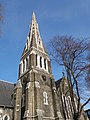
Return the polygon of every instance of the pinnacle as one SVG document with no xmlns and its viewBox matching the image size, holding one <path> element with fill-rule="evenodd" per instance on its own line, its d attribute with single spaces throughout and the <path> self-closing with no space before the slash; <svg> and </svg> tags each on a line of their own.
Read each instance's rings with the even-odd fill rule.
<svg viewBox="0 0 90 120">
<path fill-rule="evenodd" d="M 35 16 L 35 13 L 34 10 L 32 16 L 36 17 Z"/>
<path fill-rule="evenodd" d="M 35 12 L 33 12 L 32 17 L 32 21 L 35 22 L 36 22 Z"/>
</svg>

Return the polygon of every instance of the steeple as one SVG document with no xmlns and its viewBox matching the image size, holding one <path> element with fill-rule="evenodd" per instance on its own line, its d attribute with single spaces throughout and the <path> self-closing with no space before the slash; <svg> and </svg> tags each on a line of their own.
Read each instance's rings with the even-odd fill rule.
<svg viewBox="0 0 90 120">
<path fill-rule="evenodd" d="M 27 71 L 33 68 L 36 69 L 40 70 L 44 70 L 46 72 L 51 72 L 50 60 L 48 54 L 49 53 L 47 53 L 42 40 L 40 34 L 38 26 L 35 15 L 35 14 L 33 11 L 32 18 L 29 31 L 27 38 L 26 44 L 22 55 L 21 57 L 19 69 L 19 76 L 22 75 Z"/>
<path fill-rule="evenodd" d="M 45 49 L 39 32 L 38 25 L 36 19 L 34 11 L 32 17 L 32 18 L 30 26 L 29 34 L 28 34 L 25 48 L 20 60 L 19 68 L 19 72 L 18 81 L 16 87 L 16 93 L 14 114 L 14 120 L 51 120 L 55 120 L 59 118 L 58 114 L 60 109 L 58 109 L 55 100 L 56 98 L 55 93 L 53 88 L 55 88 L 53 76 L 51 70 L 50 60 L 48 55 Z"/>
<path fill-rule="evenodd" d="M 38 49 L 39 50 L 43 51 L 43 52 L 47 53 L 47 52 L 42 41 L 39 30 L 38 25 L 36 19 L 35 13 L 33 11 L 32 18 L 30 26 L 29 35 L 28 33 L 26 44 L 22 55 L 23 55 L 29 50 L 33 47 Z"/>
</svg>

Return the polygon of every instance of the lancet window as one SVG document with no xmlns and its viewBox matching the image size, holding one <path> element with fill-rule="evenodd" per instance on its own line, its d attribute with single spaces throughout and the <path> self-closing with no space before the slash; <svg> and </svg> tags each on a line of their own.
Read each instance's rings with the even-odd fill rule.
<svg viewBox="0 0 90 120">
<path fill-rule="evenodd" d="M 40 66 L 42 69 L 42 57 L 40 57 Z"/>
<path fill-rule="evenodd" d="M 43 97 L 45 106 L 46 105 L 48 105 L 48 96 L 47 92 L 43 92 Z"/>
<path fill-rule="evenodd" d="M 44 59 L 44 67 L 46 70 L 46 59 Z"/>
<path fill-rule="evenodd" d="M 36 55 L 36 67 L 37 65 L 37 53 Z"/>
<path fill-rule="evenodd" d="M 28 68 L 28 58 L 26 58 L 26 71 Z"/>
<path fill-rule="evenodd" d="M 23 60 L 23 73 L 25 70 L 25 60 Z"/>
</svg>

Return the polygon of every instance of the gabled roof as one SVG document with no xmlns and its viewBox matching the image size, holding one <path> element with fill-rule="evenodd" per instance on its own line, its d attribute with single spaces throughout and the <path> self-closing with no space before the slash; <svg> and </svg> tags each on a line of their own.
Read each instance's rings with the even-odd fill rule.
<svg viewBox="0 0 90 120">
<path fill-rule="evenodd" d="M 0 81 L 0 106 L 12 107 L 11 100 L 11 96 L 13 92 L 14 86 L 14 84 L 1 80 Z"/>
<path fill-rule="evenodd" d="M 63 83 L 66 88 L 68 85 L 68 80 L 64 77 L 60 78 L 59 80 L 55 81 L 56 87 L 57 89 L 61 86 L 59 85 Z"/>
<path fill-rule="evenodd" d="M 60 86 L 60 84 L 62 80 L 62 78 L 60 78 L 60 79 L 55 81 L 56 88 L 59 88 Z"/>
</svg>

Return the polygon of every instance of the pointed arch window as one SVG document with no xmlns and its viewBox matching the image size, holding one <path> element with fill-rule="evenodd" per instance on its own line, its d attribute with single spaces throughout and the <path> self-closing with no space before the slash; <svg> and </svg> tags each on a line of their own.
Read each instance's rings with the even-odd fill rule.
<svg viewBox="0 0 90 120">
<path fill-rule="evenodd" d="M 44 67 L 46 70 L 46 59 L 44 59 Z"/>
<path fill-rule="evenodd" d="M 28 68 L 28 58 L 26 58 L 26 71 Z"/>
<path fill-rule="evenodd" d="M 39 42 L 39 46 L 41 44 L 40 40 Z"/>
<path fill-rule="evenodd" d="M 75 97 L 74 100 L 76 109 L 77 111 L 77 101 Z"/>
<path fill-rule="evenodd" d="M 5 116 L 4 120 L 8 120 L 8 118 L 9 117 Z"/>
<path fill-rule="evenodd" d="M 63 109 L 65 113 L 65 117 L 68 118 L 67 107 L 66 101 L 66 97 L 63 93 L 62 95 L 63 107 Z"/>
<path fill-rule="evenodd" d="M 22 102 L 21 100 L 22 106 L 23 108 L 25 105 L 25 94 L 23 94 L 22 97 Z"/>
<path fill-rule="evenodd" d="M 3 118 L 3 120 L 10 120 L 8 115 L 5 115 Z"/>
<path fill-rule="evenodd" d="M 21 74 L 21 64 L 19 64 L 19 77 Z"/>
<path fill-rule="evenodd" d="M 31 64 L 31 55 L 29 55 L 29 60 L 28 67 L 30 70 Z"/>
<path fill-rule="evenodd" d="M 47 92 L 43 92 L 43 97 L 45 106 L 46 105 L 48 105 L 48 96 Z"/>
<path fill-rule="evenodd" d="M 42 69 L 42 57 L 40 57 L 40 66 Z"/>
<path fill-rule="evenodd" d="M 68 96 L 69 106 L 70 104 L 70 109 L 71 113 L 75 112 L 73 111 L 73 107 L 72 103 L 71 98 L 72 97 Z"/>
<path fill-rule="evenodd" d="M 37 65 L 37 53 L 36 55 L 36 67 Z"/>
<path fill-rule="evenodd" d="M 23 59 L 23 73 L 25 70 L 25 61 Z"/>
</svg>

